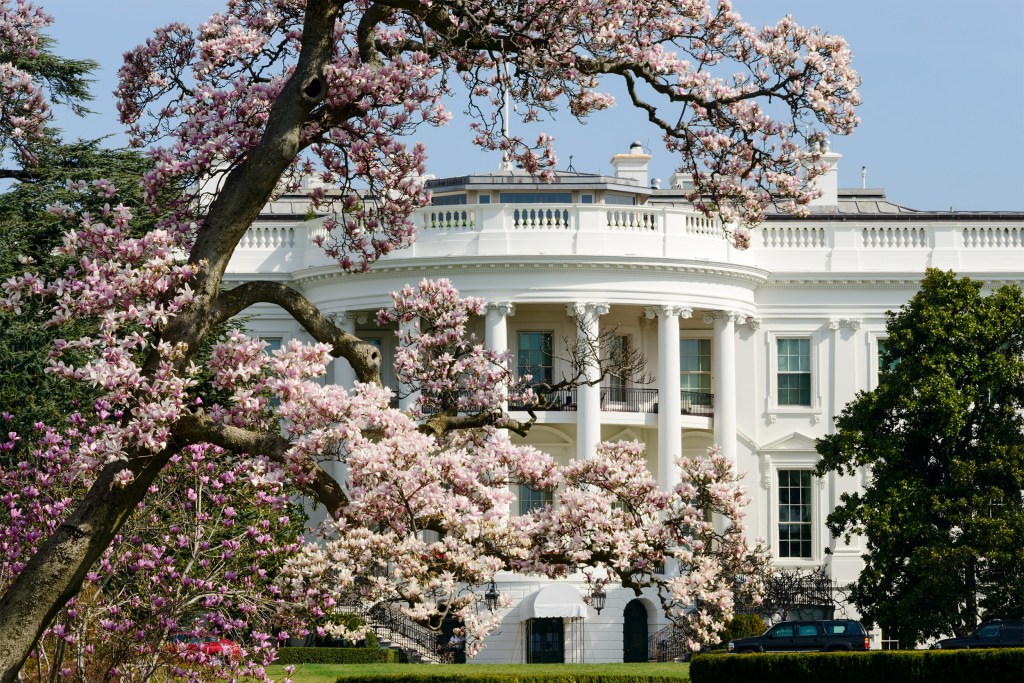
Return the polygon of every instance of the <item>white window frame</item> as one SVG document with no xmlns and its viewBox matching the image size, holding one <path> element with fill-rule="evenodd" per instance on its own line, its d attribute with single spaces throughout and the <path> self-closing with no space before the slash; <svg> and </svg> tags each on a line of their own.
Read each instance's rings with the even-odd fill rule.
<svg viewBox="0 0 1024 683">
<path fill-rule="evenodd" d="M 779 532 L 780 519 L 779 514 L 779 472 L 785 470 L 813 470 L 819 458 L 817 452 L 775 452 L 769 453 L 770 463 L 770 484 L 768 494 L 768 536 L 773 560 L 777 565 L 789 568 L 809 569 L 819 567 L 825 555 L 825 548 L 829 538 L 824 522 L 826 513 L 823 507 L 825 478 L 812 475 L 811 484 L 811 558 L 780 557 L 779 552 L 780 545 Z"/>
<path fill-rule="evenodd" d="M 820 333 L 808 331 L 772 331 L 765 334 L 767 363 L 766 392 L 767 408 L 768 414 L 817 414 L 819 421 L 822 409 L 820 353 L 821 341 Z M 778 401 L 778 339 L 805 339 L 809 341 L 810 363 L 810 405 L 780 405 Z"/>
<path fill-rule="evenodd" d="M 878 342 L 888 340 L 889 336 L 884 330 L 879 332 L 869 332 L 867 336 L 869 365 L 868 363 L 868 390 L 873 390 L 878 387 L 879 381 L 879 353 Z"/>
</svg>

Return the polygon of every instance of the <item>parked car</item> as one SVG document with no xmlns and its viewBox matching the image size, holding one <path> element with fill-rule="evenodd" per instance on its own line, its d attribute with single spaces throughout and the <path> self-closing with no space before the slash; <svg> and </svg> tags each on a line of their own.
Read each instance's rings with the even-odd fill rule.
<svg viewBox="0 0 1024 683">
<path fill-rule="evenodd" d="M 228 639 L 212 636 L 198 636 L 186 633 L 175 633 L 170 636 L 168 650 L 176 652 L 199 652 L 212 657 L 234 659 L 241 656 L 241 649 L 239 645 Z"/>
<path fill-rule="evenodd" d="M 933 645 L 933 649 L 964 649 L 989 648 L 1024 647 L 1024 620 L 995 620 L 982 623 L 972 634 L 964 637 L 941 639 Z"/>
<path fill-rule="evenodd" d="M 787 652 L 850 651 L 861 651 L 869 649 L 870 639 L 864 628 L 858 621 L 841 619 L 840 620 L 788 621 L 778 623 L 759 636 L 730 640 L 726 648 L 729 653 Z"/>
</svg>

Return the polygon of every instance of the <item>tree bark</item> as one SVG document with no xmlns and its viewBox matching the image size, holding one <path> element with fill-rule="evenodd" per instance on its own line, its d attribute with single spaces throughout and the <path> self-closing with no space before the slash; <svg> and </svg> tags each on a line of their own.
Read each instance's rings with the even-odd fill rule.
<svg viewBox="0 0 1024 683">
<path fill-rule="evenodd" d="M 191 284 L 196 295 L 193 307 L 170 321 L 162 338 L 171 343 L 185 342 L 188 351 L 179 362 L 184 368 L 209 332 L 224 273 L 236 245 L 270 197 L 281 175 L 300 149 L 300 131 L 310 113 L 327 91 L 322 76 L 333 52 L 335 19 L 339 10 L 339 0 L 308 0 L 304 22 L 303 44 L 296 68 L 271 110 L 263 137 L 226 179 L 221 192 L 211 206 L 188 260 L 206 264 Z M 126 466 L 120 462 L 105 466 L 79 506 L 51 537 L 46 539 L 0 600 L 0 683 L 14 683 L 35 642 L 68 600 L 78 593 L 85 576 L 145 496 L 148 488 L 174 452 L 170 448 L 158 454 L 134 454 L 126 465 L 135 473 L 135 480 L 124 488 L 111 487 L 115 474 Z M 153 353 L 144 366 L 147 373 L 155 371 L 160 359 Z"/>
<path fill-rule="evenodd" d="M 104 467 L 81 503 L 72 514 L 39 549 L 0 600 L 0 683 L 13 683 L 36 641 L 64 605 L 78 592 L 87 572 L 107 548 L 126 519 L 133 513 L 138 502 L 143 499 L 149 486 L 173 454 L 172 449 L 144 458 L 136 458 L 134 464 L 136 479 L 124 488 L 112 486 L 114 475 L 125 467 L 122 461 Z"/>
</svg>

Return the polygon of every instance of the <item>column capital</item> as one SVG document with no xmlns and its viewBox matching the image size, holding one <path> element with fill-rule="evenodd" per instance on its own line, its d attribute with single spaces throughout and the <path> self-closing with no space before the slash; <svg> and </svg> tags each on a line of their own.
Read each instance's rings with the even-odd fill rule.
<svg viewBox="0 0 1024 683">
<path fill-rule="evenodd" d="M 645 306 L 644 313 L 646 319 L 650 319 L 672 317 L 677 317 L 687 319 L 692 317 L 693 311 L 692 307 L 671 305 Z"/>
<path fill-rule="evenodd" d="M 494 311 L 505 317 L 511 317 L 515 315 L 515 304 L 510 301 L 499 301 L 497 302 L 488 302 L 485 306 L 485 311 L 488 313 Z"/>
<path fill-rule="evenodd" d="M 716 310 L 703 313 L 703 320 L 705 324 L 711 324 L 716 320 L 725 320 L 741 326 L 748 321 L 748 316 L 736 311 Z"/>
<path fill-rule="evenodd" d="M 347 323 L 366 324 L 371 320 L 371 313 L 364 311 L 335 311 L 327 314 L 327 317 L 336 325 L 343 325 Z"/>
<path fill-rule="evenodd" d="M 590 302 L 573 302 L 566 305 L 566 313 L 571 317 L 580 317 L 587 314 L 591 314 L 599 316 L 608 314 L 610 307 L 608 303 Z"/>
</svg>

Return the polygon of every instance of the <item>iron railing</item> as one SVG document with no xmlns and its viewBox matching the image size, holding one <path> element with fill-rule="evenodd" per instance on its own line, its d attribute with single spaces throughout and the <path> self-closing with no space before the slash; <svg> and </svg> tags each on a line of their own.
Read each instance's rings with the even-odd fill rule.
<svg viewBox="0 0 1024 683">
<path fill-rule="evenodd" d="M 637 388 L 603 387 L 601 391 L 601 410 L 611 412 L 623 412 L 656 413 L 658 408 L 658 389 Z"/>
<path fill-rule="evenodd" d="M 661 629 L 648 637 L 648 661 L 666 662 L 682 658 L 688 660 L 692 652 L 687 644 L 690 632 L 685 622 L 680 624 L 671 624 Z"/>
<path fill-rule="evenodd" d="M 632 388 L 600 387 L 601 410 L 607 412 L 628 412 L 654 414 L 659 412 L 658 390 L 649 388 Z M 512 410 L 524 410 L 531 409 L 539 411 L 574 412 L 578 410 L 578 389 L 561 389 L 550 391 L 535 389 L 536 398 L 534 402 L 512 401 L 508 407 Z M 682 414 L 710 417 L 714 416 L 714 395 L 706 392 L 688 391 L 680 391 L 680 409 Z M 441 403 L 454 405 L 463 394 L 436 398 L 424 405 L 423 412 L 427 414 L 437 412 Z"/>
<path fill-rule="evenodd" d="M 379 639 L 385 639 L 404 649 L 413 651 L 433 661 L 444 663 L 452 662 L 453 656 L 439 631 L 435 631 L 416 623 L 396 609 L 384 603 L 378 603 L 371 608 L 367 614 L 369 625 Z"/>
</svg>

